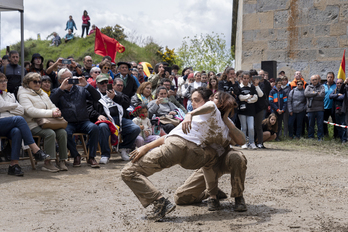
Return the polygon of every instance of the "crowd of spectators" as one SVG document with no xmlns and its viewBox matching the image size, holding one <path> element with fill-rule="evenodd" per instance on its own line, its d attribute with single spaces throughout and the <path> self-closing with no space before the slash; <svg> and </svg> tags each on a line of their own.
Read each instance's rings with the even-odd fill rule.
<svg viewBox="0 0 348 232">
<path fill-rule="evenodd" d="M 43 66 L 44 58 L 39 53 L 34 53 L 22 81 L 20 73 L 19 58 L 18 51 L 11 51 L 8 57 L 9 63 L 4 62 L 6 57 L 2 59 L 0 82 L 0 126 L 9 125 L 8 120 L 12 118 L 14 126 L 6 131 L 2 131 L 0 135 L 12 138 L 24 119 L 28 128 L 19 130 L 30 130 L 31 136 L 38 135 L 43 139 L 45 152 L 34 148 L 37 159 L 45 158 L 42 170 L 53 172 L 67 170 L 66 162 L 68 151 L 73 159 L 73 167 L 81 166 L 81 156 L 76 147 L 76 140 L 73 133 L 83 133 L 88 135 L 89 158 L 87 162 L 90 166 L 96 168 L 109 162 L 111 150 L 109 144 L 109 137 L 114 135 L 115 127 L 118 132 L 118 145 L 113 148 L 118 150 L 123 160 L 129 160 L 128 154 L 134 149 L 154 140 L 174 129 L 192 109 L 191 95 L 194 90 L 200 87 L 211 89 L 213 93 L 220 91 L 231 94 L 238 101 L 238 106 L 231 118 L 235 124 L 247 136 L 247 143 L 242 146 L 243 149 L 265 149 L 264 142 L 272 140 L 279 141 L 282 137 L 299 138 L 304 136 L 307 128 L 309 138 L 315 138 L 315 121 L 317 121 L 317 139 L 321 140 L 329 133 L 323 122 L 331 116 L 333 122 L 346 126 L 346 82 L 339 78 L 335 84 L 333 71 L 327 74 L 326 81 L 323 85 L 319 75 L 310 76 L 310 83 L 306 83 L 300 71 L 296 71 L 291 82 L 282 70 L 276 79 L 268 78 L 268 73 L 262 70 L 235 71 L 232 67 L 227 67 L 223 73 L 216 74 L 212 71 L 194 70 L 190 67 L 183 68 L 180 76 L 177 64 L 169 67 L 166 61 L 153 66 L 146 62 L 123 62 L 113 63 L 110 57 L 105 56 L 99 64 L 94 64 L 91 56 L 84 57 L 83 65 L 79 65 L 73 57 L 61 58 L 47 61 L 46 70 Z M 37 118 L 62 117 L 68 122 L 67 128 L 58 130 L 42 129 L 37 122 Z M 9 174 L 21 175 L 22 171 L 18 165 L 18 148 L 15 142 L 13 158 L 15 162 L 10 166 Z M 333 136 L 341 139 L 343 144 L 347 141 L 346 129 L 337 127 Z M 32 144 L 32 139 L 27 133 L 22 136 L 26 144 Z M 95 158 L 99 143 L 101 152 L 101 158 L 98 163 Z M 50 161 L 56 158 L 57 150 L 60 162 L 55 167 Z M 13 165 L 16 165 L 15 171 L 10 171 Z M 70 79 L 76 79 L 75 85 Z"/>
</svg>

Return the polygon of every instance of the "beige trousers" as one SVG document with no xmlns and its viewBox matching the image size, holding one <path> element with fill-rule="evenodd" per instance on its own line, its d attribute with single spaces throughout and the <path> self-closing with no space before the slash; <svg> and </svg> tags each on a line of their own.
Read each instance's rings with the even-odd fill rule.
<svg viewBox="0 0 348 232">
<path fill-rule="evenodd" d="M 242 152 L 236 151 L 232 149 L 228 149 L 223 155 L 218 158 L 217 163 L 213 165 L 212 169 L 216 172 L 218 179 L 224 174 L 231 174 L 231 197 L 238 197 L 243 195 L 244 187 L 245 177 L 247 166 L 247 160 Z M 201 168 L 193 173 L 185 182 L 185 183 L 176 190 L 174 197 L 176 204 L 181 205 L 185 205 L 190 204 L 199 203 L 203 200 L 209 197 L 209 194 L 206 187 L 206 183 L 204 177 L 204 172 Z"/>
<path fill-rule="evenodd" d="M 209 147 L 203 149 L 195 144 L 177 136 L 168 136 L 166 139 L 164 144 L 150 151 L 135 163 L 129 162 L 123 169 L 121 173 L 122 179 L 129 187 L 137 197 L 143 206 L 146 207 L 159 198 L 162 194 L 157 190 L 153 184 L 147 177 L 166 168 L 168 168 L 178 164 L 186 169 L 211 169 L 213 165 L 217 162 L 217 156 L 215 151 Z M 217 177 L 213 176 L 211 177 L 206 177 L 209 183 L 214 183 L 210 178 L 214 180 Z M 215 191 L 217 194 L 217 181 L 215 186 L 210 189 L 216 189 Z M 203 180 L 204 182 L 204 175 Z"/>
</svg>

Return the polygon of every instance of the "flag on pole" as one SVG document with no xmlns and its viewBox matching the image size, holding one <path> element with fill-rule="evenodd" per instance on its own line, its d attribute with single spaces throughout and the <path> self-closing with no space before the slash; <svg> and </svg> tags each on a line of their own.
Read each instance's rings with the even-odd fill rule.
<svg viewBox="0 0 348 232">
<path fill-rule="evenodd" d="M 110 56 L 113 62 L 115 62 L 115 60 L 117 52 L 123 53 L 125 51 L 125 47 L 116 40 L 105 35 L 106 34 L 101 33 L 98 27 L 96 28 L 95 37 L 95 47 L 94 51 L 96 55 L 97 54 L 103 56 Z"/>
<path fill-rule="evenodd" d="M 346 79 L 345 68 L 345 49 L 344 52 L 342 60 L 338 73 L 337 77 L 338 79 L 342 79 L 344 80 Z"/>
</svg>

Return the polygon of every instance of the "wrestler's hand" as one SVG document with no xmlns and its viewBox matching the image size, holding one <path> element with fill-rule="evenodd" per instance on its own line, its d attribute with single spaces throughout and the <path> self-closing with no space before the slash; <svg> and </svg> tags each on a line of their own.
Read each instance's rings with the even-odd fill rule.
<svg viewBox="0 0 348 232">
<path fill-rule="evenodd" d="M 192 115 L 189 113 L 187 113 L 184 120 L 183 119 L 182 125 L 182 129 L 185 134 L 189 133 L 192 127 L 191 128 L 192 119 Z"/>
<path fill-rule="evenodd" d="M 227 119 L 230 114 L 232 110 L 232 108 L 229 108 L 225 113 L 223 116 L 223 119 Z"/>
<path fill-rule="evenodd" d="M 143 146 L 134 150 L 129 154 L 131 162 L 134 163 L 136 162 L 143 156 L 147 153 L 147 147 L 145 146 Z"/>
</svg>

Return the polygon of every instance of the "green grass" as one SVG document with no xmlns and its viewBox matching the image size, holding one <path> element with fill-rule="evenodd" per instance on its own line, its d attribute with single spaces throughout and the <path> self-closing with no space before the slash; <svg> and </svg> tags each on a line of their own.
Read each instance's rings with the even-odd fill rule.
<svg viewBox="0 0 348 232">
<path fill-rule="evenodd" d="M 44 68 L 46 68 L 46 63 L 48 59 L 56 60 L 60 57 L 66 58 L 69 56 L 73 56 L 75 60 L 81 64 L 83 60 L 84 56 L 89 55 L 93 58 L 94 63 L 98 63 L 102 60 L 102 56 L 94 54 L 94 44 L 95 36 L 93 35 L 86 38 L 82 38 L 76 37 L 71 41 L 65 44 L 64 42 L 58 47 L 54 46 L 50 47 L 51 40 L 37 40 L 29 39 L 25 41 L 24 46 L 25 61 L 31 61 L 32 54 L 37 53 L 44 57 Z M 161 61 L 161 59 L 156 53 L 160 46 L 154 43 L 149 43 L 143 47 L 141 47 L 134 43 L 132 43 L 126 40 L 118 41 L 127 48 L 124 53 L 117 53 L 116 58 L 116 63 L 119 61 L 133 61 L 140 62 L 145 61 L 151 63 L 153 66 L 157 63 Z M 20 53 L 20 43 L 18 43 L 10 46 L 10 50 L 16 50 Z M 5 49 L 1 50 L 1 55 L 5 55 Z"/>
</svg>

